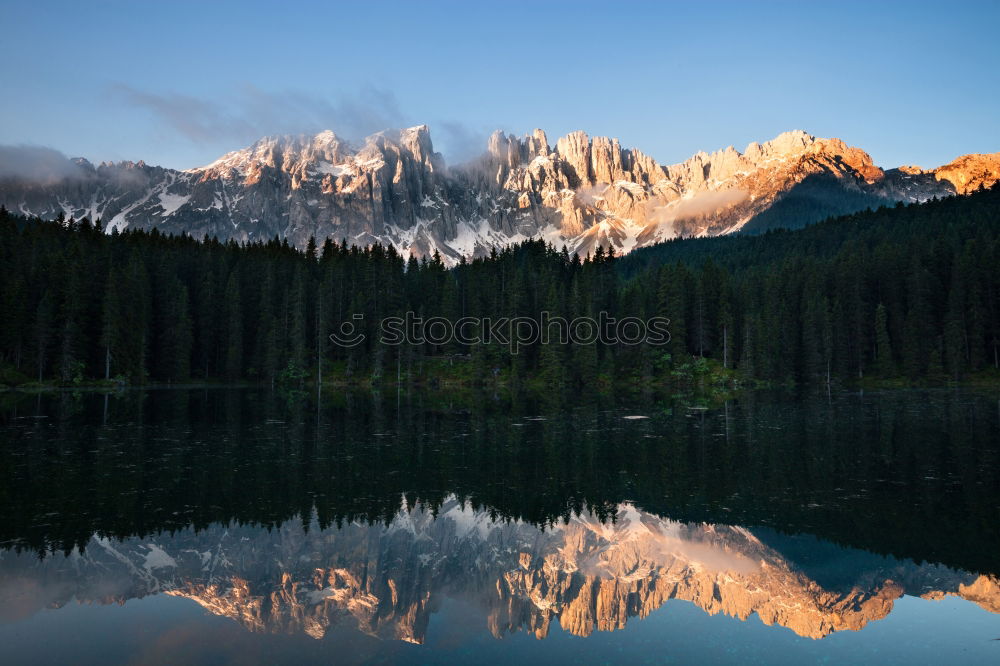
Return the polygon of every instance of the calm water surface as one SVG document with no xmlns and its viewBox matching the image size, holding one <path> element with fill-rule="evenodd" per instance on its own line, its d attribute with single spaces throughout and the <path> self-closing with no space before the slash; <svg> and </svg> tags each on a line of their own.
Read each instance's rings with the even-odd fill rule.
<svg viewBox="0 0 1000 666">
<path fill-rule="evenodd" d="M 278 662 L 511 663 L 1000 663 L 1000 398 L 996 394 L 945 390 L 805 395 L 751 393 L 712 405 L 655 396 L 450 394 L 429 392 L 324 396 L 323 400 L 253 389 L 176 390 L 116 394 L 3 395 L 0 411 L 0 661 L 12 663 L 274 663 Z"/>
</svg>

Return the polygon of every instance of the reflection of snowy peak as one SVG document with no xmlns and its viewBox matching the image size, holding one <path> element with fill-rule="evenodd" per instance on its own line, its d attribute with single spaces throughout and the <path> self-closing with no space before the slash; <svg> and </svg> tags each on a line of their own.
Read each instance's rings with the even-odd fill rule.
<svg viewBox="0 0 1000 666">
<path fill-rule="evenodd" d="M 493 635 L 525 630 L 544 638 L 554 619 L 568 631 L 580 635 L 623 627 L 630 616 L 644 617 L 670 599 L 687 599 L 707 611 L 745 618 L 755 612 L 766 624 L 781 624 L 802 635 L 818 638 L 838 630 L 857 629 L 888 614 L 896 598 L 905 593 L 934 597 L 955 593 L 997 613 L 1000 609 L 1000 586 L 997 579 L 883 558 L 868 558 L 872 565 L 845 571 L 848 582 L 827 589 L 751 532 L 740 527 L 676 523 L 622 504 L 612 524 L 585 514 L 545 530 L 523 523 L 500 522 L 453 499 L 441 506 L 437 518 L 425 509 L 401 510 L 388 526 L 353 524 L 322 530 L 289 524 L 275 530 L 216 526 L 203 531 L 116 542 L 94 536 L 85 551 L 39 560 L 33 555 L 0 554 L 0 600 L 11 600 L 31 588 L 39 605 L 61 605 L 72 598 L 110 602 L 161 592 L 192 599 L 213 613 L 233 618 L 252 631 L 305 633 L 319 639 L 333 626 L 343 622 L 379 637 L 422 643 L 430 615 L 445 595 L 462 598 L 482 609 Z"/>
<path fill-rule="evenodd" d="M 492 248 L 536 236 L 585 254 L 600 244 L 623 252 L 681 235 L 715 235 L 758 226 L 753 220 L 782 200 L 766 226 L 800 226 L 822 217 L 889 200 L 915 201 L 989 185 L 1000 177 L 1000 154 L 965 156 L 935 171 L 906 167 L 883 172 L 866 153 L 837 139 L 818 139 L 800 131 L 787 132 L 768 142 L 750 144 L 742 154 L 731 147 L 711 154 L 699 153 L 679 165 L 663 166 L 637 149 L 623 149 L 617 140 L 574 132 L 550 144 L 541 129 L 521 138 L 494 132 L 482 157 L 449 170 L 433 147 L 426 125 L 373 135 L 356 147 L 328 131 L 312 136 L 267 137 L 201 168 L 177 171 L 135 163 L 93 165 L 80 159 L 56 180 L 44 184 L 10 179 L 0 183 L 0 202 L 13 211 L 53 218 L 59 212 L 75 217 L 101 218 L 108 229 L 141 228 L 243 241 L 282 237 L 303 248 L 310 236 L 362 245 L 379 242 L 422 257 L 438 250 L 447 261 L 484 254 Z"/>
</svg>

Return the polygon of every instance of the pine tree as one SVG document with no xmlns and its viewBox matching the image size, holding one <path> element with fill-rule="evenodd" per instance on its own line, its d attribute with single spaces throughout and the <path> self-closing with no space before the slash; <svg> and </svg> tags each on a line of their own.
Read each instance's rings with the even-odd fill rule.
<svg viewBox="0 0 1000 666">
<path fill-rule="evenodd" d="M 965 285 L 959 271 L 955 269 L 948 297 L 947 312 L 944 327 L 944 334 L 943 338 L 945 367 L 949 375 L 956 381 L 960 379 L 965 366 L 968 353 L 966 346 L 966 326 L 965 322 L 966 310 Z"/>
<path fill-rule="evenodd" d="M 289 302 L 290 320 L 288 359 L 289 364 L 299 372 L 304 371 L 307 366 L 307 351 L 311 345 L 309 343 L 312 338 L 309 334 L 309 309 L 307 277 L 303 264 L 297 264 L 294 271 Z"/>
<path fill-rule="evenodd" d="M 108 276 L 103 301 L 101 343 L 104 349 L 104 380 L 110 380 L 113 364 L 117 362 L 121 333 L 122 305 L 119 290 L 123 277 L 119 271 L 112 270 Z"/>
<path fill-rule="evenodd" d="M 543 336 L 541 343 L 538 364 L 540 376 L 547 385 L 554 387 L 562 387 L 566 382 L 565 369 L 566 365 L 565 352 L 566 346 L 561 343 L 561 332 L 557 330 L 561 324 L 557 323 L 566 320 L 557 293 L 556 285 L 553 281 L 549 286 L 544 305 L 544 309 L 556 323 L 547 327 L 551 330 L 541 332 Z"/>
<path fill-rule="evenodd" d="M 875 357 L 876 361 L 876 367 L 879 374 L 884 377 L 894 376 L 895 372 L 895 363 L 894 363 L 887 322 L 887 311 L 884 304 L 880 303 L 877 307 L 875 313 L 875 329 L 876 351 Z"/>
<path fill-rule="evenodd" d="M 165 343 L 161 348 L 161 379 L 171 382 L 179 382 L 187 380 L 190 375 L 190 366 L 193 332 L 187 288 L 175 279 L 168 283 L 170 287 L 165 309 L 168 315 L 163 333 Z"/>
<path fill-rule="evenodd" d="M 124 374 L 137 383 L 143 383 L 148 375 L 147 365 L 150 330 L 152 323 L 152 309 L 148 276 L 145 263 L 136 249 L 132 254 L 125 272 L 125 278 L 121 286 L 122 302 L 127 305 L 121 309 L 121 322 L 118 329 L 127 333 L 119 336 L 121 346 L 119 362 Z"/>
<path fill-rule="evenodd" d="M 78 268 L 79 257 L 74 251 L 65 260 L 60 272 L 63 276 L 59 318 L 61 319 L 60 334 L 61 339 L 59 369 L 60 378 L 65 382 L 80 378 L 85 369 L 81 356 L 85 347 L 85 330 L 83 324 L 83 309 L 84 301 L 82 280 Z"/>
<path fill-rule="evenodd" d="M 53 334 L 54 307 L 53 300 L 48 290 L 45 290 L 40 299 L 35 315 L 35 343 L 37 374 L 39 384 L 43 381 L 48 359 L 48 350 L 49 342 Z"/>
<path fill-rule="evenodd" d="M 241 291 L 237 271 L 235 270 L 230 274 L 225 291 L 225 319 L 226 325 L 225 334 L 225 371 L 227 379 L 231 381 L 239 381 L 243 375 L 243 320 L 241 302 Z"/>
<path fill-rule="evenodd" d="M 256 340 L 255 367 L 260 378 L 273 387 L 281 367 L 280 342 L 278 338 L 278 321 L 275 313 L 276 285 L 274 266 L 270 266 L 264 277 L 261 289 L 260 299 L 257 307 L 256 314 L 259 324 L 259 330 Z"/>
</svg>

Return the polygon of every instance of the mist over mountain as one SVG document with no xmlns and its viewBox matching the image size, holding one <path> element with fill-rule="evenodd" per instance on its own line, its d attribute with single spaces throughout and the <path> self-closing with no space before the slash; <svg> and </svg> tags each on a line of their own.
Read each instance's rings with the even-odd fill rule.
<svg viewBox="0 0 1000 666">
<path fill-rule="evenodd" d="M 12 211 L 34 216 L 101 219 L 108 231 L 139 228 L 246 242 L 280 237 L 301 248 L 312 238 L 391 246 L 404 255 L 428 256 L 438 251 L 448 264 L 529 238 L 540 238 L 584 255 L 601 245 L 622 253 L 681 236 L 709 236 L 779 227 L 800 227 L 824 218 L 894 201 L 910 202 L 969 192 L 1000 180 L 1000 153 L 966 155 L 933 170 L 910 166 L 882 170 L 865 151 L 835 139 L 822 139 L 796 129 L 763 143 L 751 143 L 741 152 L 731 147 L 711 153 L 699 152 L 681 164 L 662 165 L 637 148 L 623 148 L 617 139 L 573 132 L 552 142 L 542 129 L 521 137 L 494 132 L 480 156 L 451 167 L 435 149 L 427 125 L 376 133 L 357 143 L 330 132 L 266 137 L 205 166 L 182 171 L 133 162 L 92 164 L 84 159 L 68 160 L 48 148 L 6 147 L 0 151 L 0 203 Z"/>
</svg>

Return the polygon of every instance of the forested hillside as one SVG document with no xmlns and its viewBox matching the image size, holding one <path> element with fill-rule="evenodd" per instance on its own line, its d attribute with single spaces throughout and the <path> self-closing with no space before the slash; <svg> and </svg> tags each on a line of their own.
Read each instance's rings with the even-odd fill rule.
<svg viewBox="0 0 1000 666">
<path fill-rule="evenodd" d="M 731 378 L 806 383 L 876 377 L 926 381 L 953 380 L 997 368 L 1000 331 L 1000 188 L 970 195 L 853 214 L 792 232 L 674 241 L 620 259 L 601 250 L 583 259 L 533 240 L 447 270 L 439 258 L 418 262 L 378 245 L 363 249 L 330 240 L 301 252 L 280 241 L 242 245 L 138 231 L 108 234 L 88 220 L 33 221 L 0 212 L 1 305 L 0 345 L 4 383 L 44 382 L 79 383 L 95 378 L 132 383 L 203 381 L 306 382 L 318 377 L 364 381 L 416 381 L 442 362 L 467 381 L 531 379 L 556 386 L 615 381 L 679 382 L 709 367 Z M 379 343 L 379 320 L 409 311 L 423 317 L 539 317 L 542 310 L 569 319 L 607 312 L 613 317 L 669 317 L 671 340 L 666 346 L 611 344 L 527 345 L 515 355 L 504 345 L 419 344 L 387 345 Z M 327 337 L 346 321 L 363 328 L 366 341 L 351 348 L 338 347 Z"/>
</svg>

